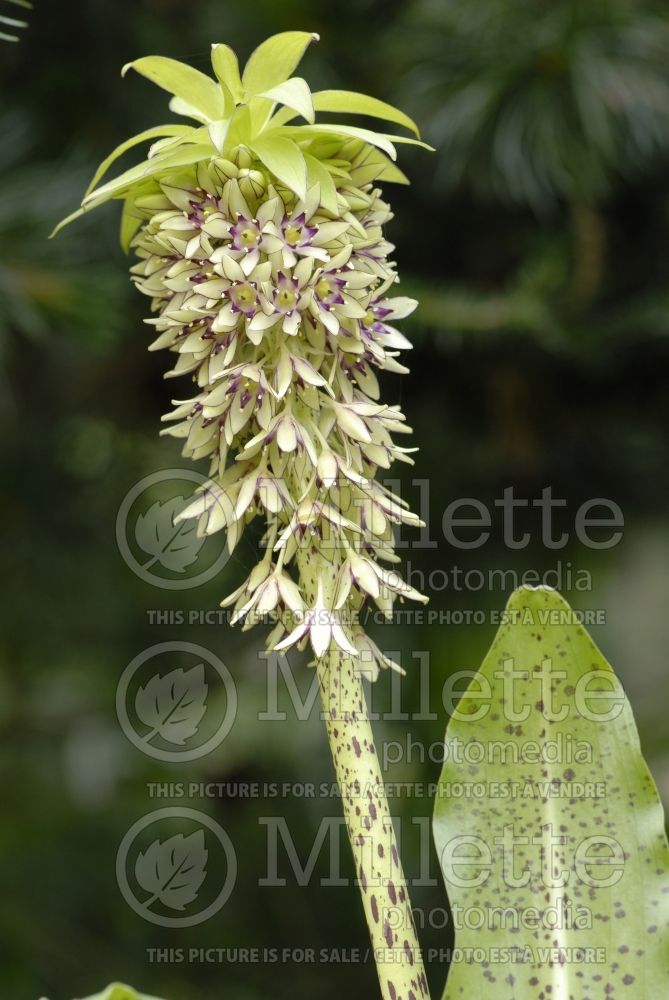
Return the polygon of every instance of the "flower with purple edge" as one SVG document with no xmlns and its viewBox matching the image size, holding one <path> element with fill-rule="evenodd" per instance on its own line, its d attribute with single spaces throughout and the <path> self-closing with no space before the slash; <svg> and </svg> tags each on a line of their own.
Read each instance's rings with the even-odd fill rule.
<svg viewBox="0 0 669 1000">
<path fill-rule="evenodd" d="M 314 291 L 316 299 L 321 307 L 329 311 L 335 304 L 343 304 L 344 300 L 342 292 L 346 284 L 346 280 L 338 276 L 336 272 L 323 271 L 319 277 L 314 287 Z"/>
<path fill-rule="evenodd" d="M 311 308 L 316 318 L 320 320 L 331 334 L 338 334 L 340 323 L 333 311 L 337 305 L 343 305 L 345 301 L 343 291 L 346 285 L 346 280 L 340 276 L 338 272 L 324 270 L 316 276 L 313 286 L 313 296 L 311 304 Z"/>
<path fill-rule="evenodd" d="M 219 212 L 219 200 L 212 195 L 202 191 L 199 196 L 196 192 L 193 192 L 193 197 L 189 203 L 190 211 L 186 211 L 186 219 L 195 226 L 201 227 L 205 224 L 210 216 L 215 213 Z"/>
<path fill-rule="evenodd" d="M 266 232 L 266 226 L 257 218 L 249 218 L 239 213 L 235 223 L 229 227 L 230 244 L 227 252 L 233 252 L 237 257 L 244 273 L 248 275 L 256 266 L 260 260 L 261 251 L 271 254 L 282 247 L 281 241 L 270 232 Z"/>
<path fill-rule="evenodd" d="M 281 225 L 281 230 L 284 240 L 295 252 L 301 248 L 310 245 L 311 241 L 318 231 L 318 225 L 306 225 L 306 216 L 305 212 L 301 212 L 300 214 L 291 218 L 285 218 Z"/>
<path fill-rule="evenodd" d="M 284 332 L 289 335 L 294 335 L 297 331 L 300 321 L 300 308 L 303 298 L 298 278 L 279 271 L 274 288 L 272 302 L 275 312 L 284 316 L 282 327 Z"/>
<path fill-rule="evenodd" d="M 329 262 L 336 251 L 336 241 L 343 239 L 351 224 L 344 220 L 332 220 L 316 215 L 318 207 L 318 187 L 313 187 L 308 193 L 306 200 L 298 202 L 291 213 L 287 211 L 282 215 L 277 215 L 267 228 L 268 233 L 275 235 L 281 243 L 282 261 L 285 268 L 293 268 L 299 257 L 310 257 L 323 263 Z"/>
<path fill-rule="evenodd" d="M 280 236 L 284 244 L 283 251 L 284 265 L 288 267 L 295 265 L 297 256 L 308 255 L 324 261 L 328 260 L 328 252 L 311 244 L 318 233 L 318 225 L 307 225 L 306 214 L 303 210 L 297 216 L 285 216 L 279 227 Z"/>
<path fill-rule="evenodd" d="M 262 240 L 262 232 L 259 223 L 257 219 L 248 219 L 239 214 L 236 222 L 230 227 L 229 232 L 231 239 L 231 245 L 234 250 L 250 252 L 259 247 Z"/>
<path fill-rule="evenodd" d="M 382 300 L 370 303 L 367 314 L 360 322 L 367 328 L 379 333 L 384 332 L 384 321 L 388 316 L 392 315 L 392 309 L 382 304 Z"/>
<path fill-rule="evenodd" d="M 279 270 L 274 281 L 264 283 L 261 302 L 262 312 L 259 311 L 250 323 L 248 329 L 249 335 L 259 336 L 282 320 L 282 331 L 289 336 L 295 336 L 299 329 L 303 312 L 308 306 L 308 297 L 305 293 L 305 287 L 313 268 L 313 261 L 304 258 L 293 270 L 291 274 Z"/>
<path fill-rule="evenodd" d="M 392 360 L 398 351 L 412 348 L 411 342 L 400 331 L 385 321 L 404 318 L 414 311 L 417 304 L 416 300 L 406 297 L 383 298 L 379 297 L 371 302 L 365 315 L 358 322 L 359 332 L 364 345 L 376 364 L 398 372 L 404 372 L 408 370 Z M 390 348 L 392 353 L 387 355 L 385 348 Z"/>
<path fill-rule="evenodd" d="M 231 310 L 235 313 L 241 313 L 248 319 L 252 318 L 255 314 L 257 310 L 259 302 L 257 289 L 254 283 L 247 281 L 238 281 L 232 283 L 229 288 L 227 294 L 230 304 Z"/>
</svg>

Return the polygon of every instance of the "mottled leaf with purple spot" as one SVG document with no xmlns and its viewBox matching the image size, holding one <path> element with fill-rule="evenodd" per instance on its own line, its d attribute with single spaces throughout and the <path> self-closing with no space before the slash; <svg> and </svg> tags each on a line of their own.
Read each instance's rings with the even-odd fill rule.
<svg viewBox="0 0 669 1000">
<path fill-rule="evenodd" d="M 511 596 L 502 625 L 486 658 L 453 713 L 446 732 L 444 760 L 434 815 L 435 842 L 453 913 L 455 948 L 443 1000 L 470 997 L 479 1000 L 638 1000 L 669 996 L 669 852 L 659 796 L 641 753 L 632 710 L 613 671 L 567 604 L 554 590 L 523 587 Z"/>
</svg>

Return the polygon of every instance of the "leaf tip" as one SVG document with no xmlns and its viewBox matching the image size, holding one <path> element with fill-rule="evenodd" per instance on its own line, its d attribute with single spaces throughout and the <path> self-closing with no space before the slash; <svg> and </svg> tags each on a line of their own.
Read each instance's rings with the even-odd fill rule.
<svg viewBox="0 0 669 1000">
<path fill-rule="evenodd" d="M 72 222 L 84 214 L 85 209 L 82 207 L 77 210 L 58 222 L 48 237 L 49 240 L 53 239 L 63 229 Z"/>
<path fill-rule="evenodd" d="M 523 608 L 535 609 L 542 607 L 551 606 L 556 609 L 571 611 L 569 604 L 556 588 L 544 584 L 535 585 L 523 584 L 512 592 L 507 602 L 506 611 L 513 613 Z"/>
</svg>

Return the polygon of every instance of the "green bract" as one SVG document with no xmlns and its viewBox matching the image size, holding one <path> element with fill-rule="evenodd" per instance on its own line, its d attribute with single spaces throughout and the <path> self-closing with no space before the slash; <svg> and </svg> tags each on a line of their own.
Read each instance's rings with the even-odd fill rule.
<svg viewBox="0 0 669 1000">
<path fill-rule="evenodd" d="M 123 75 L 131 68 L 171 94 L 170 109 L 177 114 L 196 120 L 200 126 L 169 124 L 149 129 L 120 144 L 98 167 L 79 210 L 62 222 L 53 233 L 89 210 L 113 198 L 125 201 L 122 243 L 126 251 L 132 235 L 145 216 L 136 203 L 157 190 L 160 179 L 180 168 L 211 161 L 214 168 L 218 158 L 229 158 L 243 148 L 300 199 L 305 199 L 308 185 L 319 184 L 321 204 L 329 213 L 337 212 L 336 182 L 347 179 L 343 165 L 364 157 L 367 179 L 408 183 L 396 164 L 395 143 L 421 144 L 416 124 L 403 112 L 382 101 L 356 92 L 329 90 L 312 94 L 305 80 L 291 75 L 311 42 L 319 40 L 316 34 L 296 31 L 281 33 L 266 40 L 252 53 L 241 76 L 235 53 L 225 44 L 213 44 L 211 58 L 216 80 L 178 61 L 162 56 L 146 56 L 124 66 Z M 412 131 L 417 138 L 385 134 L 354 126 L 316 122 L 317 111 L 362 115 L 384 120 Z M 154 139 L 146 160 L 102 185 L 101 181 L 115 161 L 132 147 Z M 288 124 L 300 116 L 309 123 L 302 126 Z"/>
</svg>

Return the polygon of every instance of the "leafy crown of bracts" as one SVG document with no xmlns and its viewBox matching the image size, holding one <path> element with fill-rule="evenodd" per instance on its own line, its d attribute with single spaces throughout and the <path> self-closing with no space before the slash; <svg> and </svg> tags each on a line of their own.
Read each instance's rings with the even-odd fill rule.
<svg viewBox="0 0 669 1000">
<path fill-rule="evenodd" d="M 406 373 L 397 356 L 412 345 L 393 324 L 414 310 L 416 301 L 390 293 L 398 278 L 382 228 L 392 215 L 377 185 L 384 181 L 408 183 L 396 164 L 396 143 L 421 144 L 416 126 L 404 113 L 385 102 L 347 90 L 311 91 L 304 79 L 291 75 L 315 34 L 288 31 L 268 39 L 253 52 L 241 75 L 235 53 L 224 43 L 211 47 L 215 79 L 175 60 L 154 55 L 126 65 L 172 94 L 170 109 L 199 123 L 158 125 L 122 143 L 98 168 L 80 208 L 60 226 L 111 199 L 123 200 L 121 243 L 140 259 L 130 270 L 135 284 L 151 301 L 156 338 L 150 349 L 168 348 L 178 357 L 169 376 L 190 373 L 197 389 L 194 397 L 175 401 L 163 433 L 182 439 L 184 456 L 210 459 L 210 479 L 179 518 L 197 518 L 201 535 L 226 529 L 229 549 L 235 548 L 245 527 L 258 513 L 267 518 L 262 557 L 243 584 L 224 602 L 247 627 L 270 615 L 275 623 L 267 644 L 279 650 L 310 641 L 317 658 L 334 646 L 354 656 L 375 677 L 380 666 L 395 666 L 364 633 L 359 614 L 369 598 L 390 618 L 395 598 L 424 599 L 395 572 L 393 525 L 422 523 L 375 476 L 396 460 L 411 463 L 410 449 L 396 445 L 391 435 L 410 433 L 399 406 L 382 404 L 375 369 Z M 414 136 L 390 135 L 357 126 L 316 121 L 316 112 L 358 114 L 384 120 L 412 132 Z M 136 145 L 153 140 L 146 160 L 110 181 L 102 181 L 115 160 Z"/>
</svg>

